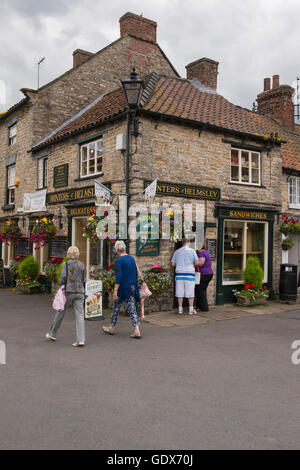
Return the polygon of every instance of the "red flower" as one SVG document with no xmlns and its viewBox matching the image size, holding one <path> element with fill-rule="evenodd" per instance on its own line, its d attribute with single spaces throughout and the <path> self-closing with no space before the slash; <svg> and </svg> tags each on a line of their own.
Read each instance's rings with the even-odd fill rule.
<svg viewBox="0 0 300 470">
<path fill-rule="evenodd" d="M 287 224 L 289 222 L 286 220 L 284 220 L 284 223 Z"/>
<path fill-rule="evenodd" d="M 252 283 L 250 287 L 253 289 L 254 287 L 254 285 Z"/>
<path fill-rule="evenodd" d="M 296 224 L 297 220 L 296 222 L 296 219 L 293 219 L 293 223 Z"/>
<path fill-rule="evenodd" d="M 250 286 L 250 284 L 246 284 L 245 287 L 246 290 L 248 290 Z"/>
<path fill-rule="evenodd" d="M 38 275 L 37 278 L 40 278 L 41 276 L 42 275 Z"/>
<path fill-rule="evenodd" d="M 287 218 L 289 217 L 285 214 L 283 214 L 283 218 Z"/>
<path fill-rule="evenodd" d="M 267 286 L 262 287 L 265 289 L 263 290 L 267 290 Z"/>
<path fill-rule="evenodd" d="M 92 209 L 89 213 L 90 216 L 94 215 L 95 213 Z"/>
</svg>

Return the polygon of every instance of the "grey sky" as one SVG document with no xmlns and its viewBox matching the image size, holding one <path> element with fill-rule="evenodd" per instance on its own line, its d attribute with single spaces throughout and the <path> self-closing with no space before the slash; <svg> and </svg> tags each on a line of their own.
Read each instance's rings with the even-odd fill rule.
<svg viewBox="0 0 300 470">
<path fill-rule="evenodd" d="M 6 84 L 6 104 L 1 104 L 1 86 L 0 90 L 0 111 L 4 111 L 24 96 L 18 90 L 23 87 L 37 88 L 37 59 L 46 55 L 46 61 L 41 68 L 41 86 L 72 67 L 72 53 L 77 47 L 96 52 L 119 37 L 119 18 L 127 11 L 135 12 L 158 22 L 158 42 L 181 76 L 185 77 L 185 65 L 201 57 L 207 57 L 219 61 L 218 91 L 233 103 L 250 108 L 258 93 L 262 91 L 264 77 L 270 77 L 275 74 L 280 74 L 280 82 L 295 86 L 296 77 L 300 74 L 299 53 L 299 22 L 300 4 L 299 0 L 131 0 L 125 1 L 119 0 L 0 0 L 1 23 L 0 36 L 0 79 Z"/>
</svg>

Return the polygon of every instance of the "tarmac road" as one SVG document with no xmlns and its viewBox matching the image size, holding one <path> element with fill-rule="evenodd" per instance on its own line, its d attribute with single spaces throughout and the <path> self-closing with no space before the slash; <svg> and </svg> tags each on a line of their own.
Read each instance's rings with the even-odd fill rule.
<svg viewBox="0 0 300 470">
<path fill-rule="evenodd" d="M 72 310 L 68 311 L 56 344 L 45 341 L 45 334 L 53 314 L 48 296 L 19 296 L 6 290 L 0 290 L 0 339 L 7 344 L 7 365 L 0 365 L 0 449 L 152 449 L 299 449 L 300 411 L 299 388 L 300 366 L 291 364 L 292 342 L 300 338 L 300 310 L 185 327 L 164 328 L 148 324 L 142 324 L 143 339 L 130 340 L 131 326 L 128 318 L 121 317 L 117 335 L 111 338 L 100 333 L 101 322 L 87 322 L 87 347 L 83 349 L 72 349 L 75 327 Z"/>
</svg>

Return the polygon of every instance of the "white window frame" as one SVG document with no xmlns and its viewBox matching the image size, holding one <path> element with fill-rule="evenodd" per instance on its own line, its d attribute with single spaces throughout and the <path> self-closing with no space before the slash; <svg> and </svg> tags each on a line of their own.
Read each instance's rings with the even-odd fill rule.
<svg viewBox="0 0 300 470">
<path fill-rule="evenodd" d="M 300 209 L 300 178 L 296 177 L 290 177 L 288 181 L 288 196 L 289 208 L 296 209 Z M 291 191 L 291 187 L 293 184 L 294 183 L 295 191 L 295 201 L 297 202 L 291 202 L 291 198 L 292 196 Z M 298 199 L 298 203 L 297 201 Z"/>
<path fill-rule="evenodd" d="M 16 164 L 14 164 L 7 167 L 7 187 L 8 197 L 7 195 L 9 205 L 15 204 L 15 190 L 16 184 L 15 186 L 16 172 Z M 14 191 L 14 199 L 12 202 L 12 191 Z M 10 175 L 11 171 L 13 171 L 13 176 Z"/>
<path fill-rule="evenodd" d="M 88 178 L 92 176 L 98 175 L 102 175 L 103 173 L 103 140 L 102 138 L 85 144 L 80 145 L 80 178 Z M 102 167 L 101 172 L 97 171 L 97 157 L 98 159 L 97 154 L 96 156 L 97 151 L 95 151 L 95 157 L 93 158 L 95 166 L 95 170 L 92 174 L 89 170 L 90 170 L 90 164 L 91 158 L 89 158 L 89 154 L 90 146 L 94 145 L 96 150 L 99 142 L 101 142 L 101 147 L 102 151 L 101 156 L 102 163 Z M 83 175 L 83 158 L 82 156 L 84 147 L 87 151 L 87 174 Z"/>
<path fill-rule="evenodd" d="M 13 251 L 13 246 L 12 244 L 5 241 L 6 242 L 2 242 L 2 256 L 3 264 L 5 268 L 9 268 L 14 255 Z M 5 262 L 6 260 L 7 259 L 7 263 Z M 7 257 L 6 256 L 7 253 Z"/>
<path fill-rule="evenodd" d="M 232 147 L 230 153 L 230 182 L 233 184 L 241 184 L 253 186 L 261 186 L 261 153 L 257 151 L 251 151 L 243 149 Z M 242 166 L 241 162 L 242 156 L 241 157 L 242 152 L 244 152 L 248 153 L 249 171 L 249 180 L 245 182 L 242 178 Z M 237 164 L 239 170 L 238 175 L 239 175 L 239 179 L 238 181 L 232 180 L 232 166 L 231 155 L 233 150 L 238 152 L 238 166 Z M 252 154 L 258 155 L 258 183 L 252 183 Z"/>
<path fill-rule="evenodd" d="M 43 189 L 47 188 L 48 184 L 48 157 L 42 157 L 37 159 L 37 188 L 39 189 Z"/>
<path fill-rule="evenodd" d="M 268 222 L 255 221 L 255 223 L 261 223 L 265 225 L 264 240 L 264 274 L 263 283 L 268 283 L 268 244 L 269 226 Z M 244 271 L 246 266 L 247 256 L 247 223 L 254 223 L 254 221 L 250 220 L 245 221 L 238 219 L 234 219 L 234 221 L 239 222 L 243 223 L 244 227 L 243 228 L 244 232 L 243 249 L 243 260 L 242 271 Z M 223 234 L 223 249 L 222 272 L 222 285 L 224 286 L 229 285 L 233 285 L 244 284 L 244 280 L 230 281 L 224 281 L 223 278 L 224 261 L 225 253 L 224 255 L 225 249 L 225 238 Z M 233 219 L 224 219 L 224 235 L 225 233 L 225 222 L 233 222 Z"/>
<path fill-rule="evenodd" d="M 16 144 L 17 140 L 17 123 L 14 124 L 8 128 L 8 145 L 11 146 L 15 144 Z"/>
</svg>

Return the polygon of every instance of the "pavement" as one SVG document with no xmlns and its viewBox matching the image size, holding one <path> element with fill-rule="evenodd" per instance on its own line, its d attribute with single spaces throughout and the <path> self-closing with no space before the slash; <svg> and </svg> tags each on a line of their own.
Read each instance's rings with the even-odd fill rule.
<svg viewBox="0 0 300 470">
<path fill-rule="evenodd" d="M 67 312 L 56 343 L 46 342 L 44 335 L 53 317 L 50 299 L 46 295 L 22 296 L 6 290 L 0 290 L 0 340 L 5 341 L 7 348 L 7 365 L 0 365 L 0 449 L 32 449 L 36 450 L 57 449 L 153 450 L 228 449 L 298 449 L 300 420 L 299 383 L 300 367 L 291 362 L 292 342 L 300 339 L 300 310 L 298 305 L 270 305 L 256 314 L 247 310 L 241 318 L 229 318 L 231 307 L 212 309 L 206 318 L 185 316 L 178 321 L 198 322 L 167 327 L 143 321 L 141 340 L 130 340 L 131 326 L 128 317 L 120 317 L 116 336 L 110 337 L 102 334 L 99 327 L 109 321 L 86 322 L 87 346 L 82 349 L 72 349 L 75 328 L 72 309 Z M 167 316 L 158 314 L 156 320 Z"/>
</svg>

